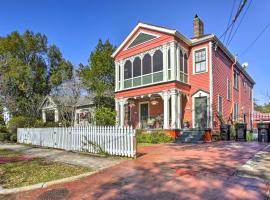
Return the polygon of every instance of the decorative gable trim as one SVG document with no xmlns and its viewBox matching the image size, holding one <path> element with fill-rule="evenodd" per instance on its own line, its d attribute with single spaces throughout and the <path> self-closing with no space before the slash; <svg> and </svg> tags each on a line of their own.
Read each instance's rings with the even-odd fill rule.
<svg viewBox="0 0 270 200">
<path fill-rule="evenodd" d="M 157 31 L 171 35 L 173 35 L 179 38 L 189 45 L 191 45 L 191 41 L 183 35 L 175 30 L 174 29 L 170 29 L 158 26 L 141 23 L 138 23 L 136 26 L 129 34 L 121 44 L 112 55 L 113 59 L 125 45 L 131 38 L 139 29 L 140 28 L 144 28 L 152 30 Z"/>
<path fill-rule="evenodd" d="M 133 40 L 129 42 L 129 43 L 125 49 L 126 51 L 126 49 L 130 49 L 142 44 L 149 42 L 160 37 L 160 35 L 155 34 L 144 31 L 139 31 L 136 35 Z"/>
</svg>

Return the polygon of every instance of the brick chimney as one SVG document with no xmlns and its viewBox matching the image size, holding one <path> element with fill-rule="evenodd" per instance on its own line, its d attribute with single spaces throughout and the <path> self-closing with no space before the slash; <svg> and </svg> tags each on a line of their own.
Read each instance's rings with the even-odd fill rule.
<svg viewBox="0 0 270 200">
<path fill-rule="evenodd" d="M 197 13 L 195 16 L 193 25 L 194 29 L 194 38 L 196 38 L 200 37 L 204 35 L 204 25 L 202 21 L 198 16 Z"/>
</svg>

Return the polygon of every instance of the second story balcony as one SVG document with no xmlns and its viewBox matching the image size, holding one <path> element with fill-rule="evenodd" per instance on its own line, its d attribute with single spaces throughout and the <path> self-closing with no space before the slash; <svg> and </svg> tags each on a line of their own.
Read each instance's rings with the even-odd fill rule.
<svg viewBox="0 0 270 200">
<path fill-rule="evenodd" d="M 118 91 L 135 88 L 164 82 L 173 81 L 178 81 L 184 83 L 188 83 L 188 59 L 186 51 L 180 47 L 179 43 L 172 42 L 167 44 L 160 46 L 150 50 L 116 62 L 116 85 L 115 90 Z"/>
</svg>

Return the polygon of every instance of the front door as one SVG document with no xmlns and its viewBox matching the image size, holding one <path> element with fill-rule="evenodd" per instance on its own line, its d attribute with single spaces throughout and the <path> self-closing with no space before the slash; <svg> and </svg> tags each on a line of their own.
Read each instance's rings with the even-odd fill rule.
<svg viewBox="0 0 270 200">
<path fill-rule="evenodd" d="M 196 97 L 195 100 L 195 127 L 198 128 L 206 128 L 207 126 L 207 97 Z"/>
<path fill-rule="evenodd" d="M 148 103 L 143 103 L 141 104 L 140 105 L 140 118 L 141 128 L 146 128 L 147 122 L 149 116 L 148 115 Z"/>
</svg>

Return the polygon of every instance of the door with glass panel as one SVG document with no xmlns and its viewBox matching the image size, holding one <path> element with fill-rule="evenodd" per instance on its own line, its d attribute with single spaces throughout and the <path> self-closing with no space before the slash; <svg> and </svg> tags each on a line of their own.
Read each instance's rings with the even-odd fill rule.
<svg viewBox="0 0 270 200">
<path fill-rule="evenodd" d="M 196 97 L 195 100 L 194 105 L 195 103 L 195 128 L 201 128 L 199 129 L 207 128 L 207 97 Z"/>
<path fill-rule="evenodd" d="M 147 126 L 147 121 L 149 117 L 148 108 L 149 108 L 148 105 L 149 107 L 148 103 L 141 103 L 140 106 L 140 118 L 141 128 L 146 128 Z"/>
</svg>

